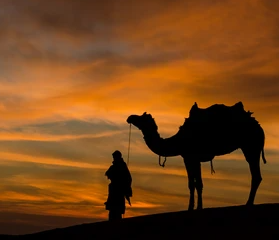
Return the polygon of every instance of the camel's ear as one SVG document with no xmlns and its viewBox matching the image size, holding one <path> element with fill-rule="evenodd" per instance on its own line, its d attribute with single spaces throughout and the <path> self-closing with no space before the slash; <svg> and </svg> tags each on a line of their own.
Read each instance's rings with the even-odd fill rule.
<svg viewBox="0 0 279 240">
<path fill-rule="evenodd" d="M 198 106 L 196 102 L 195 103 L 194 105 L 197 107 Z"/>
<path fill-rule="evenodd" d="M 254 112 L 250 112 L 250 109 L 247 113 L 251 116 L 253 113 Z"/>
<path fill-rule="evenodd" d="M 146 112 L 144 112 L 143 115 L 146 115 Z"/>
</svg>

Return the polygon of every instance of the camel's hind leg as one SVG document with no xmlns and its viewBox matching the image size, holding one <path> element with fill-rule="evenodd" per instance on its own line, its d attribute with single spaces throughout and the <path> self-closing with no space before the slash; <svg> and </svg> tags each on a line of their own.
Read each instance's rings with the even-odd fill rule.
<svg viewBox="0 0 279 240">
<path fill-rule="evenodd" d="M 250 206 L 254 204 L 254 200 L 259 186 L 262 180 L 261 172 L 260 167 L 260 151 L 257 155 L 255 152 L 250 153 L 244 150 L 243 151 L 243 152 L 249 165 L 250 170 L 251 174 L 251 188 L 248 200 L 246 204 Z"/>
</svg>

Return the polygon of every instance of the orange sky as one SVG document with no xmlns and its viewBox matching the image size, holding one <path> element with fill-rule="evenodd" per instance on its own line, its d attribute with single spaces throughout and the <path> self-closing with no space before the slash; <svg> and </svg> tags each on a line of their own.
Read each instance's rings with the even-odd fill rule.
<svg viewBox="0 0 279 240">
<path fill-rule="evenodd" d="M 118 148 L 127 160 L 129 126 L 125 121 L 130 114 L 141 114 L 146 111 L 154 117 L 162 137 L 168 137 L 176 133 L 195 101 L 202 109 L 219 102 L 230 106 L 241 100 L 246 110 L 251 110 L 266 132 L 265 152 L 268 164 L 262 166 L 263 180 L 256 197 L 256 203 L 279 202 L 278 182 L 279 164 L 278 131 L 279 83 L 279 3 L 272 0 L 206 0 L 186 1 L 172 0 L 136 1 L 126 0 L 112 1 L 36 0 L 20 1 L 2 0 L 0 4 L 1 25 L 0 30 L 0 117 L 0 192 L 0 233 L 23 233 L 87 222 L 104 220 L 108 218 L 103 204 L 106 199 L 108 181 L 103 174 L 112 162 L 111 153 Z M 158 157 L 147 148 L 139 130 L 132 126 L 130 161 L 129 165 L 133 178 L 133 190 L 132 207 L 128 207 L 125 217 L 187 209 L 189 196 L 186 172 L 181 157 L 168 158 L 165 169 L 158 166 Z M 204 207 L 238 205 L 246 203 L 250 187 L 250 176 L 248 166 L 241 151 L 215 158 L 214 164 L 216 175 L 210 175 L 210 163 L 203 163 L 204 195 Z M 15 226 L 22 226 L 15 232 Z"/>
</svg>

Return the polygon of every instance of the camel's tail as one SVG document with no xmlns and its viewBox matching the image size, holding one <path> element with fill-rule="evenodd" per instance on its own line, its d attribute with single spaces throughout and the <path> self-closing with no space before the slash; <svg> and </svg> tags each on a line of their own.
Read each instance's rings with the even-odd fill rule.
<svg viewBox="0 0 279 240">
<path fill-rule="evenodd" d="M 265 165 L 267 161 L 266 162 L 264 151 L 265 140 L 265 136 L 264 135 L 264 139 L 262 151 L 262 158 Z"/>
<path fill-rule="evenodd" d="M 264 149 L 264 148 L 263 146 L 262 153 L 262 158 L 265 165 L 267 162 L 265 158 Z"/>
</svg>

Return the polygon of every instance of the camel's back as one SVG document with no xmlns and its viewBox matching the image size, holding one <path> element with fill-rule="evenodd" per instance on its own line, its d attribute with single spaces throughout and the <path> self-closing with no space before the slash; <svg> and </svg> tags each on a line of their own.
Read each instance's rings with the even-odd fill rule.
<svg viewBox="0 0 279 240">
<path fill-rule="evenodd" d="M 222 104 L 215 104 L 207 108 L 199 108 L 196 102 L 192 107 L 190 111 L 189 118 L 196 121 L 214 121 L 223 120 L 221 121 L 227 120 L 227 121 L 231 120 L 235 120 L 240 117 L 244 116 L 247 112 L 244 109 L 243 102 L 239 102 L 231 106 L 229 106 Z"/>
<path fill-rule="evenodd" d="M 254 117 L 250 116 L 254 113 L 245 110 L 242 102 L 239 102 L 231 106 L 227 106 L 223 104 L 215 104 L 207 108 L 202 109 L 198 107 L 197 103 L 194 104 L 191 109 L 189 114 L 189 118 L 187 120 L 187 125 L 190 127 L 199 127 L 203 128 L 216 127 L 220 129 L 222 128 L 226 129 L 227 128 L 239 128 L 253 126 L 259 126 L 259 124 Z M 186 124 L 186 120 L 184 124 Z"/>
<path fill-rule="evenodd" d="M 184 125 L 180 129 L 181 136 L 187 136 L 193 146 L 206 146 L 211 149 L 217 146 L 225 151 L 230 151 L 227 149 L 234 149 L 238 148 L 241 140 L 246 138 L 246 135 L 252 135 L 256 132 L 260 132 L 261 127 L 249 111 L 245 111 L 242 102 L 239 102 L 232 106 L 227 106 L 223 104 L 216 104 L 204 109 L 200 109 L 196 104 L 191 108 L 189 118 L 186 119 Z"/>
</svg>

